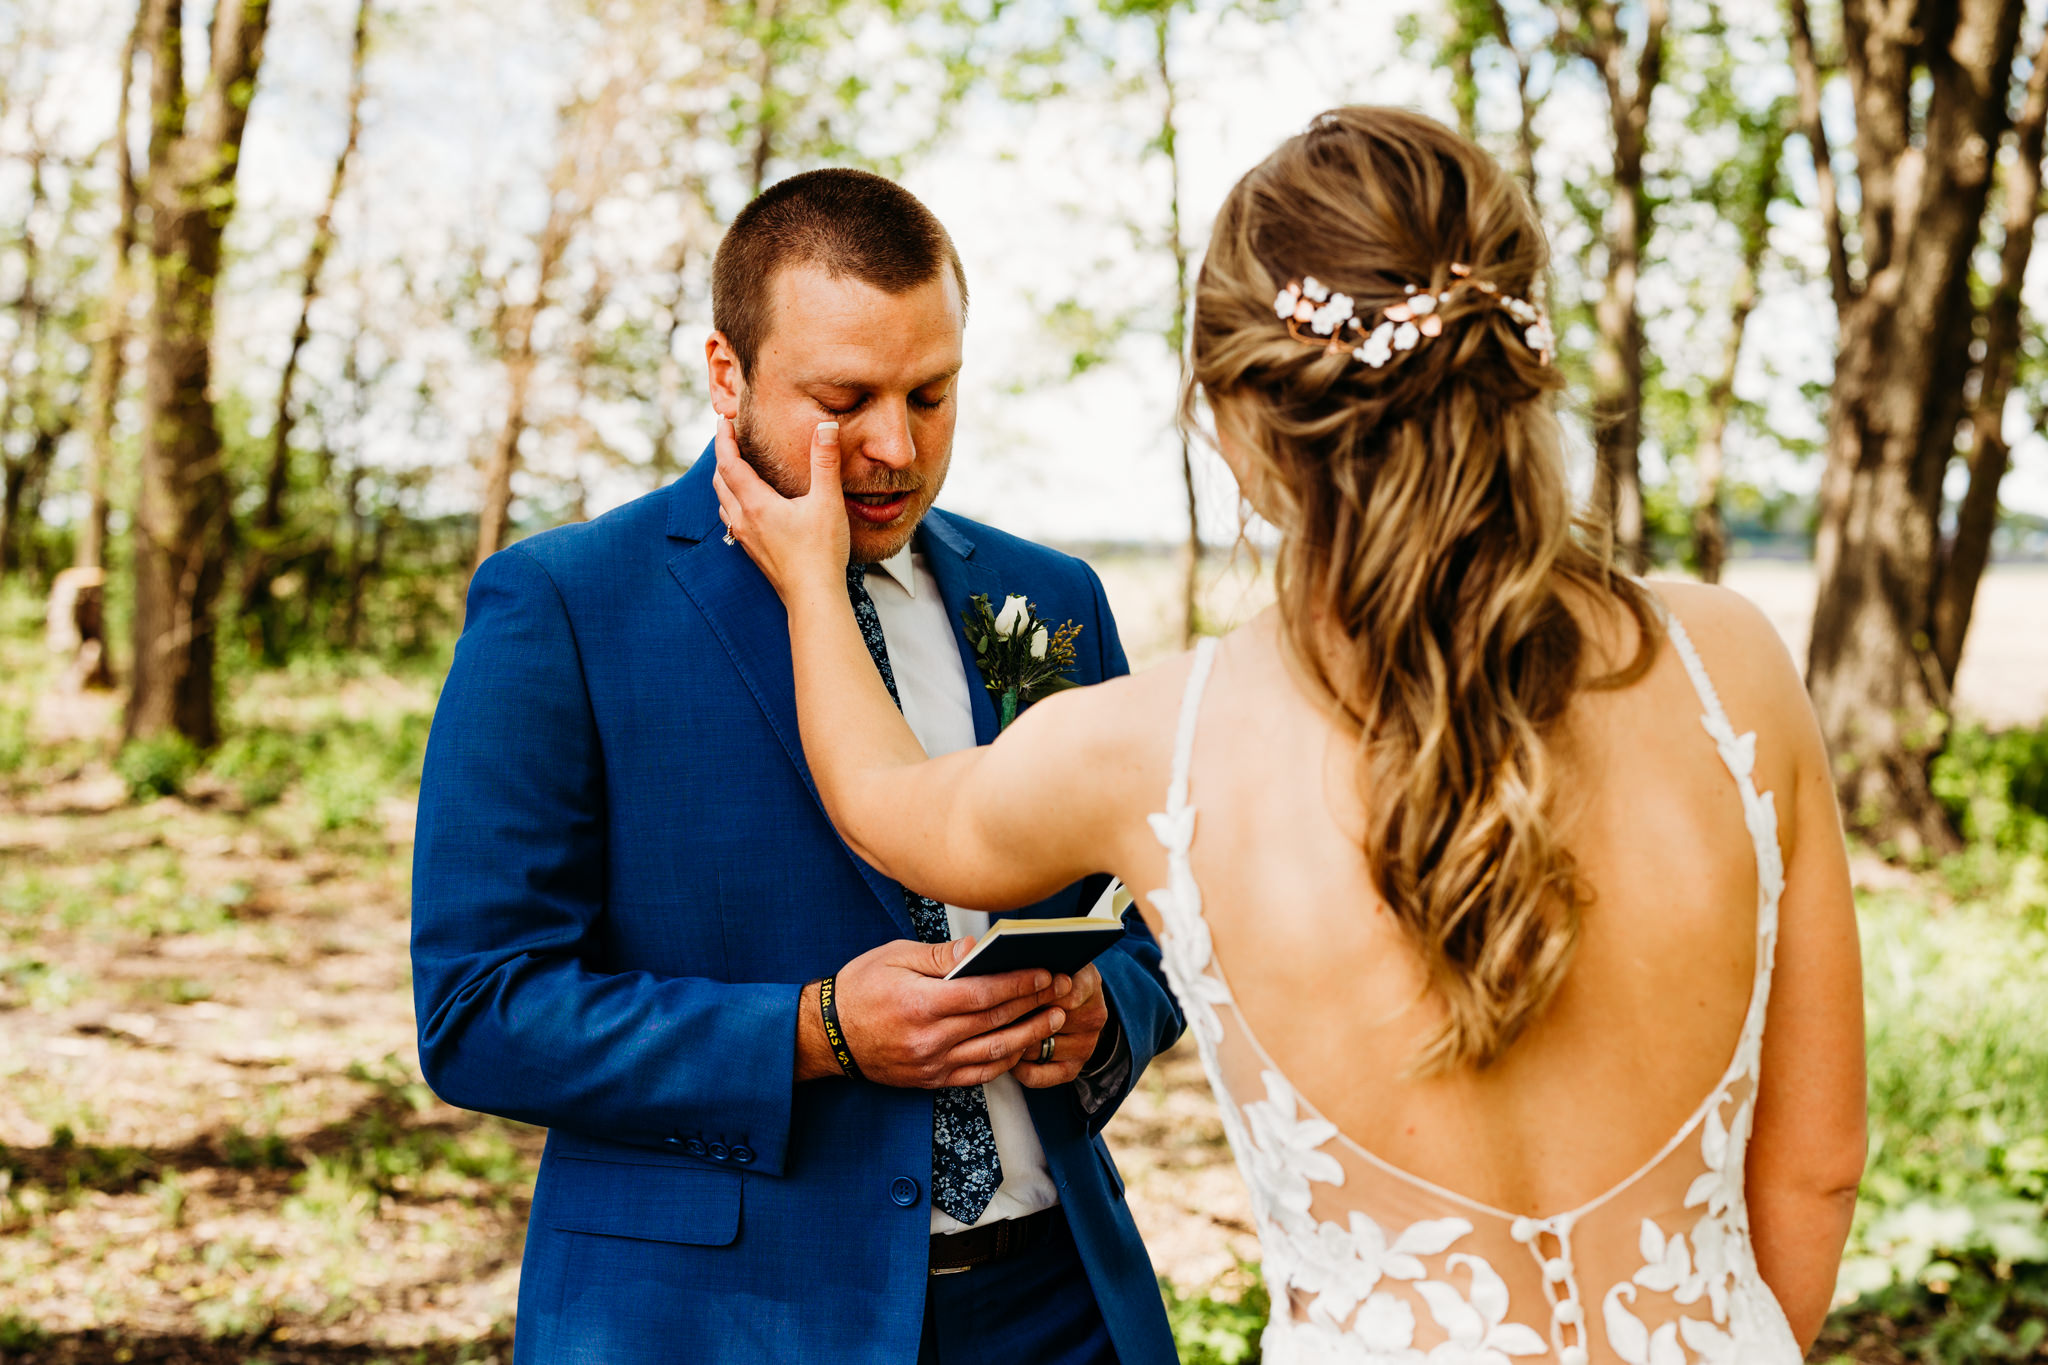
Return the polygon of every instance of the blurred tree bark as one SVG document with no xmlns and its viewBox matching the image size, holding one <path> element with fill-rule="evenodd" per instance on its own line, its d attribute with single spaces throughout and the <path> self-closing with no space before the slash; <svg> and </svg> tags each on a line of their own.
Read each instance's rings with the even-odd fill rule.
<svg viewBox="0 0 2048 1365">
<path fill-rule="evenodd" d="M 777 22 L 780 0 L 754 0 L 752 22 L 759 48 L 759 59 L 755 77 L 757 97 L 753 146 L 750 162 L 750 198 L 758 197 L 766 186 L 768 170 L 775 151 L 777 130 L 783 110 L 777 95 L 775 82 L 778 48 Z"/>
<path fill-rule="evenodd" d="M 1155 68 L 1162 98 L 1160 125 L 1155 145 L 1167 164 L 1169 177 L 1167 242 L 1174 269 L 1173 303 L 1165 339 L 1176 361 L 1180 385 L 1187 383 L 1186 331 L 1190 306 L 1190 260 L 1183 230 L 1183 190 L 1178 138 L 1178 89 L 1171 57 L 1173 5 L 1161 6 L 1153 16 Z M 1175 424 L 1188 523 L 1182 591 L 1183 645 L 1191 647 L 1201 630 L 1200 588 L 1203 548 L 1200 531 L 1198 493 L 1194 470 L 1190 434 L 1185 424 Z"/>
<path fill-rule="evenodd" d="M 197 98 L 188 95 L 184 77 L 183 0 L 154 0 L 148 200 L 153 294 L 145 384 L 140 478 L 134 524 L 134 670 L 125 727 L 129 739 L 175 731 L 204 747 L 219 739 L 214 687 L 214 605 L 223 577 L 230 513 L 221 435 L 211 393 L 211 350 L 223 235 L 236 207 L 236 177 L 248 114 L 255 93 L 270 12 L 268 0 L 219 0 L 211 19 L 211 52 Z"/>
<path fill-rule="evenodd" d="M 46 408 L 43 355 L 46 308 L 42 292 L 42 262 L 37 223 L 48 203 L 45 175 L 47 154 L 36 129 L 33 109 L 26 115 L 30 143 L 26 157 L 28 199 L 19 244 L 22 280 L 13 306 L 17 326 L 0 366 L 0 443 L 0 578 L 21 570 L 27 524 L 37 515 L 34 493 L 42 471 L 54 455 L 56 440 Z M 25 432 L 25 445 L 18 455 L 6 448 L 17 427 Z M 29 364 L 20 363 L 25 352 Z"/>
<path fill-rule="evenodd" d="M 89 384 L 85 481 L 88 509 L 75 546 L 74 566 L 88 569 L 105 568 L 117 410 L 125 373 L 135 284 L 133 262 L 138 226 L 138 192 L 130 142 L 132 96 L 137 58 L 153 55 L 157 43 L 149 27 L 162 19 L 160 7 L 147 0 L 140 0 L 122 52 L 115 132 L 112 141 L 117 214 L 110 239 L 107 292 L 99 303 Z M 111 675 L 93 680 L 96 685 L 111 685 Z"/>
<path fill-rule="evenodd" d="M 1838 792 L 1851 824 L 1893 851 L 1909 856 L 1950 847 L 1955 838 L 1931 787 L 1929 766 L 1945 740 L 1951 695 L 1935 646 L 1943 481 L 1957 450 L 1974 342 L 1987 346 L 1981 373 L 1991 375 L 2010 358 L 1991 354 L 1970 293 L 1972 259 L 1982 243 L 1995 163 L 2006 127 L 2024 0 L 1842 0 L 1842 51 L 1853 103 L 1859 252 L 1850 260 L 1840 203 L 1821 192 L 1840 322 L 1816 545 L 1817 593 L 1807 680 L 1835 763 Z M 1821 83 L 1806 0 L 1789 0 L 1793 52 L 1806 128 L 1817 167 L 1828 163 L 1817 98 Z"/>
<path fill-rule="evenodd" d="M 1647 531 L 1639 461 L 1644 380 L 1642 325 L 1638 303 L 1639 277 L 1652 229 L 1651 205 L 1645 182 L 1644 163 L 1650 107 L 1662 75 L 1669 0 L 1643 0 L 1641 45 L 1633 50 L 1623 25 L 1621 0 L 1554 0 L 1557 45 L 1563 54 L 1586 60 L 1599 75 L 1608 102 L 1612 186 L 1603 231 L 1606 265 L 1602 297 L 1594 310 L 1598 342 L 1593 360 L 1594 504 L 1607 523 L 1626 566 L 1637 573 L 1648 567 Z"/>
<path fill-rule="evenodd" d="M 13 305 L 15 325 L 0 366 L 5 399 L 0 401 L 0 574 L 17 572 L 48 573 L 37 535 L 49 481 L 61 443 L 79 421 L 84 372 L 77 362 L 89 307 L 81 287 L 97 254 L 79 230 L 79 211 L 94 201 L 85 179 L 92 165 L 64 153 L 60 132 L 45 128 L 40 115 L 51 106 L 43 96 L 27 109 L 20 123 L 25 132 L 26 203 L 16 248 L 21 285 Z"/>
<path fill-rule="evenodd" d="M 334 216 L 361 133 L 371 0 L 358 0 L 352 38 L 344 142 L 336 158 L 325 199 L 315 221 L 302 276 L 298 315 L 281 374 L 270 436 L 270 453 L 263 500 L 254 516 L 242 583 L 240 611 L 245 620 L 255 622 L 264 659 L 282 663 L 283 644 L 273 610 L 275 580 L 285 561 L 280 542 L 285 534 L 285 501 L 289 484 L 291 439 L 296 417 L 292 399 L 303 351 L 311 337 L 311 314 L 320 296 L 321 273 L 335 244 Z"/>
<path fill-rule="evenodd" d="M 1193 8 L 1190 0 L 1098 0 L 1103 17 L 1139 28 L 1148 49 L 1149 80 L 1132 79 L 1119 90 L 1158 97 L 1157 120 L 1144 151 L 1160 156 L 1166 170 L 1165 223 L 1161 229 L 1149 223 L 1127 222 L 1122 226 L 1138 240 L 1159 243 L 1172 270 L 1172 286 L 1159 336 L 1173 355 L 1181 386 L 1187 382 L 1187 327 L 1191 298 L 1191 259 L 1185 231 L 1184 175 L 1179 138 L 1181 79 L 1174 52 L 1176 19 Z M 1200 533 L 1198 492 L 1190 431 L 1177 421 L 1174 428 L 1188 529 L 1182 552 L 1181 619 L 1183 645 L 1191 645 L 1201 632 L 1200 588 L 1204 551 Z M 1088 337 L 1088 345 L 1074 360 L 1074 375 L 1104 359 L 1109 346 L 1128 332 L 1141 312 L 1133 311 L 1105 321 L 1079 299 L 1068 299 L 1054 311 L 1070 313 Z M 1104 57 L 1112 69 L 1118 59 L 1113 50 Z M 1245 11 L 1256 16 L 1260 6 L 1251 3 Z"/>
<path fill-rule="evenodd" d="M 1503 0 L 1451 0 L 1449 34 L 1435 59 L 1450 65 L 1452 76 L 1452 102 L 1458 118 L 1460 134 L 1474 141 L 1481 140 L 1478 116 L 1480 101 L 1477 56 L 1488 44 L 1496 45 L 1514 69 L 1517 117 L 1512 166 L 1525 189 L 1533 195 L 1536 187 L 1535 159 L 1538 143 L 1533 121 L 1542 99 L 1532 91 L 1533 53 L 1517 39 Z"/>
<path fill-rule="evenodd" d="M 1787 128 L 1779 109 L 1773 108 L 1760 128 L 1743 130 L 1749 143 L 1734 221 L 1742 245 L 1737 277 L 1730 294 L 1728 331 L 1718 371 L 1709 382 L 1694 454 L 1698 486 L 1692 522 L 1695 566 L 1703 582 L 1718 583 L 1727 554 L 1727 526 L 1722 506 L 1726 433 L 1735 402 L 1734 386 L 1748 321 L 1757 301 L 1757 279 L 1769 244 L 1769 210 L 1779 195 L 1780 167 Z"/>
<path fill-rule="evenodd" d="M 1955 534 L 1941 571 L 1934 611 L 1934 651 L 1946 687 L 1953 689 L 1980 581 L 1988 564 L 1999 512 L 1999 487 L 2010 460 L 2003 434 L 2004 413 L 2015 384 L 2022 330 L 2022 292 L 2031 258 L 2043 191 L 2042 163 L 2048 132 L 2048 25 L 2042 37 L 2033 57 L 2019 116 L 2014 124 L 2013 155 L 2003 183 L 2003 238 L 1998 285 L 1987 306 L 1983 324 L 1984 358 L 1979 362 L 1978 392 L 1969 417 L 1972 440 L 1967 490 L 1957 513 Z"/>
<path fill-rule="evenodd" d="M 615 77 L 591 100 L 574 99 L 562 111 L 554 166 L 548 182 L 548 215 L 532 241 L 531 286 L 515 291 L 510 281 L 501 282 L 490 325 L 506 374 L 506 408 L 485 462 L 477 545 L 471 572 L 504 545 L 509 519 L 512 480 L 519 463 L 519 444 L 529 425 L 534 374 L 540 358 L 535 342 L 535 322 L 551 305 L 566 252 L 596 205 L 601 154 L 617 116 L 622 84 Z"/>
</svg>

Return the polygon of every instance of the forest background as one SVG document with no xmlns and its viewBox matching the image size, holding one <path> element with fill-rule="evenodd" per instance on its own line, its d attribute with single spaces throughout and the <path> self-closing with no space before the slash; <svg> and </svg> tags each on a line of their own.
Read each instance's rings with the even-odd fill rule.
<svg viewBox="0 0 2048 1365">
<path fill-rule="evenodd" d="M 953 229 L 975 290 L 951 507 L 1084 553 L 1102 570 L 1139 664 L 1243 618 L 1268 592 L 1221 464 L 1172 422 L 1191 272 L 1228 183 L 1322 107 L 1357 100 L 1422 107 L 1484 141 L 1529 185 L 1550 226 L 1578 490 L 1610 518 L 1627 565 L 1727 581 L 1764 604 L 1805 666 L 1855 840 L 1872 1024 L 1873 1159 L 1822 1360 L 2048 1360 L 2048 752 L 2048 283 L 2033 271 L 2048 119 L 2048 6 L 2023 0 L 1039 0 L 198 0 L 5 0 L 0 35 L 0 1361 L 508 1360 L 520 1240 L 541 1133 L 441 1106 L 418 1081 L 405 956 L 407 865 L 421 751 L 474 564 L 520 535 L 598 513 L 674 478 L 708 437 L 698 346 L 709 329 L 708 265 L 723 225 L 764 184 L 816 164 L 860 164 L 904 179 Z M 1189 1361 L 1252 1361 L 1263 1312 L 1247 1215 L 1199 1072 L 1177 1051 L 1111 1131 Z"/>
</svg>

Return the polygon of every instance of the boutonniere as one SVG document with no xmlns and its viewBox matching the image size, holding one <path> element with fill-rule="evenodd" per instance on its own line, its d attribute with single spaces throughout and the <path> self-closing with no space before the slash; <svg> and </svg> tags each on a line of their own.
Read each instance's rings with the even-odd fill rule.
<svg viewBox="0 0 2048 1365">
<path fill-rule="evenodd" d="M 993 608 L 987 595 L 976 594 L 962 615 L 967 637 L 987 689 L 997 700 L 1000 730 L 1008 727 L 1025 708 L 1047 696 L 1080 685 L 1064 674 L 1075 665 L 1074 642 L 1083 627 L 1071 621 L 1051 630 L 1039 617 L 1034 606 L 1021 595 L 1008 595 L 1000 611 Z"/>
</svg>

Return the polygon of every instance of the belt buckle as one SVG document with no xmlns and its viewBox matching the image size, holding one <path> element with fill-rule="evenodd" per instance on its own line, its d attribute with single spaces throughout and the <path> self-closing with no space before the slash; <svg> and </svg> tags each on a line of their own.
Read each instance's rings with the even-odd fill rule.
<svg viewBox="0 0 2048 1365">
<path fill-rule="evenodd" d="M 953 1275 L 963 1273 L 975 1267 L 969 1266 L 957 1266 L 955 1267 L 933 1268 L 928 1269 L 928 1276 L 935 1277 Z"/>
</svg>

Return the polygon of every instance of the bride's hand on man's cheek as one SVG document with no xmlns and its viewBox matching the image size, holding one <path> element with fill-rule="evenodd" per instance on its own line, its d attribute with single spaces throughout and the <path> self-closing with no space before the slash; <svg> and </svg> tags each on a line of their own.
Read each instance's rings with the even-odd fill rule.
<svg viewBox="0 0 2048 1365">
<path fill-rule="evenodd" d="M 839 431 L 837 422 L 820 422 L 813 430 L 809 453 L 809 484 L 804 495 L 788 499 L 767 483 L 742 457 L 731 419 L 720 416 L 715 445 L 717 468 L 712 481 L 728 536 L 742 546 L 785 599 L 813 580 L 836 589 L 848 559 L 850 535 L 841 485 Z"/>
</svg>

